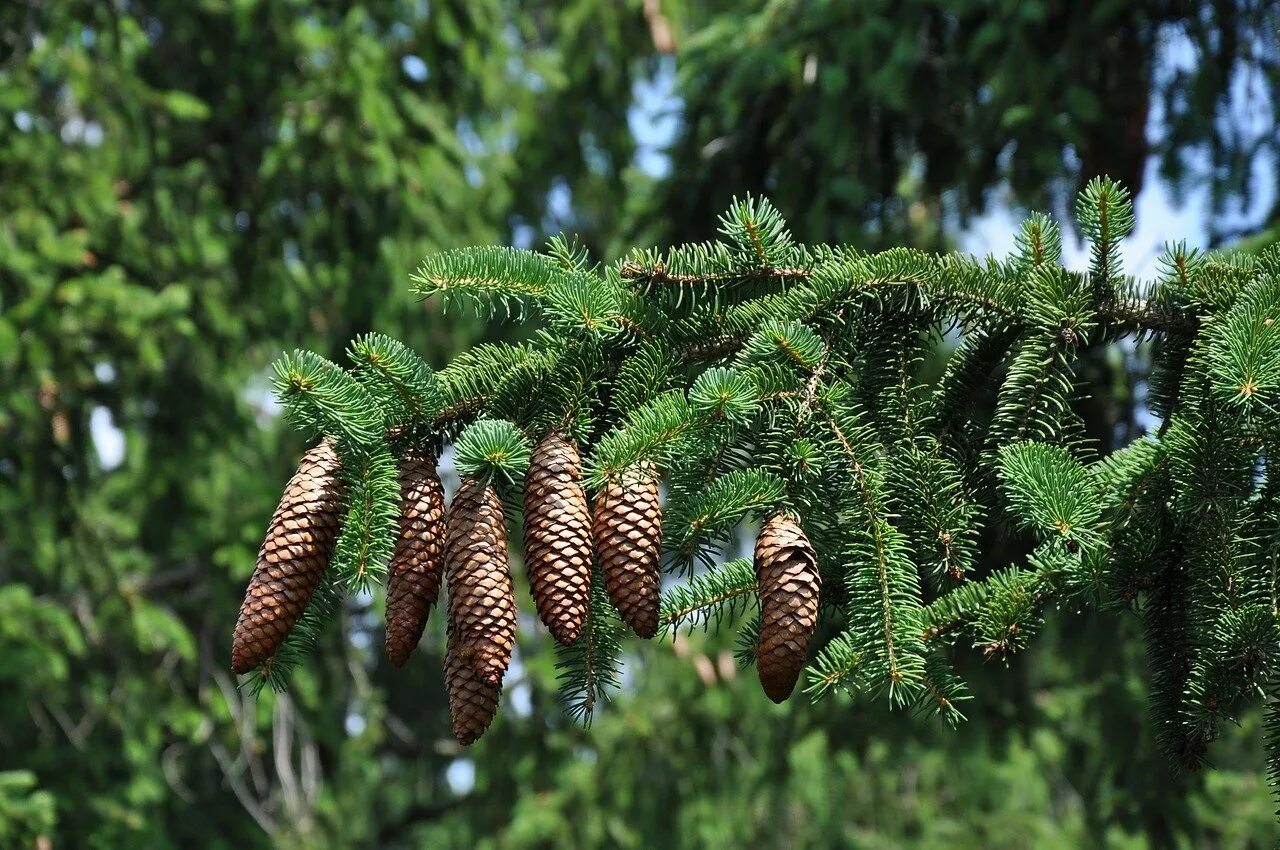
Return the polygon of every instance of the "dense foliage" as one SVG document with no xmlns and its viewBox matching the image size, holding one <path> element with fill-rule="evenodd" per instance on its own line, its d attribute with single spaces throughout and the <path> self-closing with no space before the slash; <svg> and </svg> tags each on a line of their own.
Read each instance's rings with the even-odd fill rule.
<svg viewBox="0 0 1280 850">
<path fill-rule="evenodd" d="M 0 630 L 0 844 L 29 845 L 40 834 L 72 847 L 413 843 L 421 838 L 483 844 L 714 842 L 727 835 L 823 844 L 826 835 L 880 847 L 913 840 L 998 845 L 1033 835 L 1065 846 L 1181 835 L 1231 845 L 1269 834 L 1255 714 L 1214 753 L 1217 773 L 1169 775 L 1144 732 L 1145 666 L 1131 619 L 1049 612 L 1039 640 L 1002 669 L 961 653 L 960 671 L 985 700 L 966 704 L 963 736 L 837 698 L 792 714 L 772 713 L 720 658 L 733 645 L 700 633 L 660 647 L 626 648 L 626 684 L 584 737 L 554 705 L 555 657 L 540 638 L 526 634 L 503 721 L 467 759 L 441 742 L 445 712 L 433 631 L 414 665 L 395 678 L 369 647 L 382 639 L 373 599 L 354 597 L 287 697 L 246 698 L 226 676 L 226 635 L 269 510 L 303 443 L 282 429 L 267 393 L 270 360 L 299 345 L 336 359 L 351 338 L 378 327 L 438 364 L 497 327 L 415 304 L 402 282 L 423 254 L 464 244 L 535 243 L 561 229 L 579 232 L 604 257 L 625 246 L 707 236 L 731 193 L 767 192 L 807 238 L 865 244 L 940 243 L 957 187 L 978 207 L 1011 174 L 1018 199 L 1061 194 L 1083 174 L 1075 138 L 1086 124 L 1101 134 L 1148 91 L 1147 140 L 1157 161 L 1191 187 L 1212 176 L 1224 206 L 1255 190 L 1274 137 L 1253 138 L 1224 95 L 1254 80 L 1253 116 L 1270 109 L 1274 12 L 1266 3 L 1005 3 L 998 17 L 953 2 L 910 6 L 772 3 L 749 15 L 737 4 L 200 0 L 19 0 L 0 4 Z M 1078 362 L 1084 423 L 1100 448 L 1141 431 L 1144 352 L 1113 348 Z M 672 79 L 675 139 L 658 174 L 637 169 L 636 151 L 653 140 L 633 92 Z M 1002 156 L 961 156 L 921 187 L 910 127 L 926 119 L 950 150 L 1002 151 Z M 1133 146 L 1099 144 L 1090 166 L 1133 180 Z M 663 789 L 631 779 L 653 773 L 677 778 Z M 1180 43 L 1174 73 L 1159 57 Z M 981 775 L 979 791 L 954 776 Z"/>
<path fill-rule="evenodd" d="M 390 557 L 398 495 L 392 454 L 455 439 L 460 472 L 509 483 L 526 472 L 529 439 L 562 432 L 589 446 L 585 480 L 595 490 L 645 465 L 662 471 L 668 483 L 664 530 L 669 572 L 699 574 L 663 597 L 663 623 L 671 630 L 754 607 L 757 574 L 734 563 L 716 564 L 741 521 L 795 512 L 817 551 L 831 636 L 811 661 L 807 691 L 819 698 L 839 687 L 931 711 L 956 724 L 969 692 L 939 648 L 965 639 L 991 659 L 1005 659 L 1026 648 L 1048 603 L 1141 611 L 1153 675 L 1152 714 L 1161 748 L 1184 769 L 1204 766 L 1208 746 L 1248 699 L 1266 693 L 1277 644 L 1277 521 L 1272 468 L 1280 386 L 1280 255 L 1205 258 L 1181 246 L 1170 249 L 1160 281 L 1126 279 L 1117 247 L 1133 226 L 1131 199 L 1115 182 L 1092 181 L 1078 199 L 1078 216 L 1093 248 L 1087 274 L 1061 268 L 1059 228 L 1039 214 L 1023 223 L 1016 255 L 1003 261 L 893 249 L 877 254 L 798 243 L 768 202 L 739 201 L 721 219 L 721 241 L 637 253 L 601 269 L 560 239 L 544 254 L 480 247 L 430 256 L 414 277 L 419 291 L 485 311 L 537 311 L 543 326 L 529 342 L 478 347 L 435 374 L 415 353 L 386 337 L 365 337 L 352 345 L 353 373 L 304 351 L 277 363 L 277 395 L 295 425 L 335 438 L 352 484 L 348 512 L 326 582 L 333 588 L 365 586 Z M 1100 457 L 1073 405 L 1076 360 L 1135 335 L 1157 346 L 1150 396 L 1158 433 Z M 563 653 L 563 699 L 586 717 L 616 681 L 620 647 L 608 598 L 595 596 L 587 632 Z M 972 581 L 982 525 L 1000 521 L 1028 534 L 1035 544 L 1025 561 Z M 962 338 L 936 385 L 923 384 L 918 371 L 937 333 L 951 331 Z M 290 637 L 301 648 L 315 643 L 319 618 Z M 747 625 L 742 658 L 751 664 L 756 625 Z M 989 412 L 971 404 L 990 388 L 996 401 Z M 288 667 L 279 661 L 263 667 L 278 682 Z"/>
<path fill-rule="evenodd" d="M 274 424 L 265 369 L 286 339 L 328 351 L 373 324 L 392 325 L 421 349 L 443 357 L 484 331 L 481 325 L 417 308 L 401 284 L 404 272 L 429 250 L 509 238 L 509 218 L 525 203 L 538 215 L 550 186 L 594 181 L 586 160 L 543 132 L 541 117 L 598 103 L 621 114 L 628 87 L 586 71 L 575 53 L 545 46 L 535 21 L 499 2 L 414 3 L 38 2 L 0 3 L 0 486 L 0 769 L 21 771 L 0 787 L 0 801 L 42 788 L 21 835 L 55 831 L 71 845 L 109 847 L 249 841 L 307 818 L 319 792 L 317 765 L 329 776 L 347 759 L 342 689 L 321 698 L 323 673 L 290 701 L 254 705 L 225 673 L 223 633 L 296 441 Z M 274 741 L 310 760 L 294 779 L 271 755 Z M 94 441 L 115 428 L 124 445 L 100 456 Z M 549 159 L 535 170 L 519 162 L 541 148 Z M 198 802 L 203 822 L 186 814 Z"/>
<path fill-rule="evenodd" d="M 674 16 L 688 22 L 691 35 L 681 45 L 677 92 L 683 103 L 670 152 L 672 174 L 639 203 L 633 231 L 611 244 L 616 254 L 634 245 L 708 239 L 728 194 L 767 194 L 811 240 L 884 248 L 910 240 L 941 248 L 948 222 L 985 209 L 996 187 L 1035 207 L 1066 212 L 1076 191 L 1095 175 L 1109 173 L 1136 193 L 1157 174 L 1182 191 L 1208 186 L 1218 218 L 1208 224 L 1211 247 L 1259 223 L 1239 215 L 1241 201 L 1271 199 L 1264 221 L 1276 218 L 1274 180 L 1258 169 L 1258 156 L 1275 155 L 1280 12 L 1272 4 L 1246 0 L 1210 3 L 1151 2 L 1075 3 L 1068 0 L 1012 0 L 975 4 L 936 0 L 911 3 L 774 0 L 743 13 L 738 3 L 679 3 Z"/>
</svg>

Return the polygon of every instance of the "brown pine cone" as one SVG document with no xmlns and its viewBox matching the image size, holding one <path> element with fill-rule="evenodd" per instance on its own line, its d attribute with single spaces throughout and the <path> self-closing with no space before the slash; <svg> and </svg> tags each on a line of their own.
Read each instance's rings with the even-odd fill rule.
<svg viewBox="0 0 1280 850">
<path fill-rule="evenodd" d="M 297 471 L 290 480 L 272 519 L 258 556 L 257 566 L 248 586 L 233 635 L 232 670 L 237 676 L 254 669 L 273 656 L 302 615 L 314 592 L 323 579 L 341 524 L 343 509 L 343 486 L 339 477 L 340 463 L 331 439 L 326 439 L 303 456 Z"/>
<path fill-rule="evenodd" d="M 592 556 L 590 512 L 586 494 L 582 484 L 581 461 L 576 445 L 559 434 L 550 433 L 540 441 L 533 452 L 524 487 L 524 538 L 526 566 L 539 617 L 560 644 L 569 645 L 576 641 L 584 624 L 589 606 Z"/>
<path fill-rule="evenodd" d="M 399 476 L 401 495 L 398 541 L 388 569 L 385 648 L 389 659 L 397 667 L 403 666 L 418 644 L 438 595 L 443 573 L 445 534 L 443 489 L 436 471 L 435 457 L 412 454 L 401 459 Z"/>
<path fill-rule="evenodd" d="M 495 717 L 502 684 L 489 684 L 480 679 L 451 639 L 445 657 L 445 676 L 454 737 L 463 746 L 467 746 L 479 739 Z"/>
<path fill-rule="evenodd" d="M 608 594 L 626 624 L 641 638 L 652 638 L 658 630 L 661 579 L 662 521 L 658 481 L 652 473 L 636 467 L 624 474 L 620 482 L 610 482 L 597 494 L 593 524 L 596 555 L 600 562 Z"/>
<path fill-rule="evenodd" d="M 761 530 L 755 546 L 755 565 L 761 609 L 761 623 L 757 652 L 757 666 L 760 680 L 767 697 L 780 704 L 790 696 L 806 661 L 809 642 L 815 630 L 818 618 L 820 578 L 815 552 L 798 522 L 788 514 L 777 514 L 767 520 Z"/>
<path fill-rule="evenodd" d="M 466 478 L 454 498 L 446 523 L 445 567 L 449 585 L 449 633 L 461 656 L 469 660 L 477 676 L 490 685 L 498 685 L 510 662 L 515 641 L 516 608 L 508 563 L 506 524 L 501 501 L 495 490 L 475 479 Z"/>
</svg>

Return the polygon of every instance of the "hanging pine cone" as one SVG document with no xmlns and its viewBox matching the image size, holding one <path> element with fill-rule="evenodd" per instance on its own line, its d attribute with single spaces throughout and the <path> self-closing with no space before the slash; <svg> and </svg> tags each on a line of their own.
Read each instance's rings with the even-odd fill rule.
<svg viewBox="0 0 1280 850">
<path fill-rule="evenodd" d="M 454 498 L 446 524 L 445 567 L 449 585 L 449 630 L 461 656 L 469 661 L 478 677 L 491 685 L 499 684 L 510 662 L 515 640 L 516 608 L 508 564 L 506 524 L 501 501 L 495 490 L 475 479 L 466 478 Z"/>
<path fill-rule="evenodd" d="M 788 514 L 777 514 L 767 520 L 761 530 L 755 546 L 755 565 L 761 609 L 761 623 L 757 652 L 757 665 L 760 681 L 767 696 L 777 704 L 790 697 L 806 659 L 809 642 L 815 630 L 818 619 L 820 578 L 815 552 L 798 522 Z"/>
<path fill-rule="evenodd" d="M 658 630 L 661 576 L 662 520 L 657 477 L 637 466 L 624 474 L 621 481 L 608 483 L 597 495 L 593 523 L 595 550 L 600 563 L 609 597 L 618 610 L 623 621 L 641 638 L 652 638 Z"/>
<path fill-rule="evenodd" d="M 248 586 L 233 635 L 232 670 L 237 676 L 256 668 L 275 654 L 292 628 L 301 618 L 305 608 L 324 576 L 341 523 L 343 506 L 339 459 L 330 439 L 326 439 L 305 454 L 291 479 L 273 516 L 258 556 L 257 566 Z"/>
<path fill-rule="evenodd" d="M 540 440 L 533 453 L 524 486 L 524 538 L 526 566 L 539 617 L 557 641 L 565 645 L 573 644 L 580 634 L 589 606 L 592 550 L 589 506 L 582 482 L 580 457 L 576 445 L 561 435 L 552 433 Z"/>
<path fill-rule="evenodd" d="M 401 459 L 399 476 L 401 497 L 398 540 L 388 571 L 385 648 L 389 659 L 397 667 L 403 666 L 418 644 L 438 595 L 443 573 L 444 542 L 444 496 L 434 456 L 411 454 Z"/>
<path fill-rule="evenodd" d="M 451 639 L 445 657 L 445 676 L 452 722 L 452 731 L 459 744 L 467 746 L 479 739 L 494 719 L 501 690 L 501 684 L 490 684 L 480 679 Z"/>
</svg>

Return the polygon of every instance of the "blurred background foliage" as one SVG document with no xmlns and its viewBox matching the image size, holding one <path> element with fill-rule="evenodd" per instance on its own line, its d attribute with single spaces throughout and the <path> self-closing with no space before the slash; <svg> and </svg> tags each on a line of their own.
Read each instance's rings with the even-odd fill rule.
<svg viewBox="0 0 1280 850">
<path fill-rule="evenodd" d="M 848 699 L 773 707 L 733 667 L 731 635 L 696 635 L 630 649 L 625 686 L 589 731 L 574 727 L 555 703 L 550 639 L 528 627 L 496 727 L 465 755 L 450 742 L 440 673 L 440 616 L 408 670 L 394 672 L 381 656 L 379 599 L 354 599 L 325 651 L 310 661 L 290 694 L 249 698 L 227 672 L 230 628 L 267 519 L 303 445 L 277 421 L 264 370 L 280 349 L 304 346 L 336 357 L 351 335 L 375 328 L 412 343 L 434 363 L 500 330 L 409 297 L 406 276 L 425 252 L 479 242 L 536 245 L 563 228 L 609 259 L 630 245 L 704 239 L 732 194 L 767 193 L 803 240 L 950 247 L 995 207 L 1059 210 L 1085 178 L 1107 172 L 1137 191 L 1209 196 L 1202 243 L 1256 248 L 1275 239 L 1279 12 L 1261 0 L 1070 3 L 1066 0 L 789 2 L 406 0 L 12 0 L 0 5 L 0 846 L 81 848 L 446 846 L 1265 847 L 1276 838 L 1254 716 L 1215 747 L 1215 773 L 1173 776 L 1155 750 L 1144 709 L 1145 659 L 1133 641 L 1137 618 L 1056 611 L 1034 649 L 1005 668 L 961 656 L 976 695 L 959 730 Z M 1087 363 L 1093 436 L 1109 447 L 1141 433 L 1143 357 Z"/>
</svg>

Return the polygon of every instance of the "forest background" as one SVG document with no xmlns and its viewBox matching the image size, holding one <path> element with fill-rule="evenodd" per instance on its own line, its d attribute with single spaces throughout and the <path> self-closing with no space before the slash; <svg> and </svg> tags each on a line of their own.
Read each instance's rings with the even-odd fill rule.
<svg viewBox="0 0 1280 850">
<path fill-rule="evenodd" d="M 550 639 L 527 629 L 496 726 L 466 753 L 451 743 L 440 671 L 441 617 L 409 667 L 397 672 L 382 658 L 380 599 L 358 598 L 288 694 L 251 698 L 228 673 L 229 632 L 268 517 L 304 445 L 282 424 L 268 389 L 268 366 L 283 348 L 308 347 L 337 358 L 351 336 L 375 328 L 412 344 L 434 364 L 503 330 L 411 297 L 407 277 L 426 253 L 475 243 L 538 247 L 557 232 L 578 233 L 597 258 L 613 260 L 630 247 L 707 239 L 733 195 L 768 195 L 802 241 L 1007 253 L 1024 212 L 1040 208 L 1066 221 L 1074 193 L 1091 176 L 1108 173 L 1135 193 L 1139 224 L 1125 247 L 1130 270 L 1149 277 L 1165 241 L 1256 251 L 1280 234 L 1276 110 L 1280 95 L 1280 9 L 1247 0 L 1073 3 L 1068 0 L 790 2 L 398 0 L 17 0 L 0 5 L 0 847 L 415 847 L 419 846 L 1272 847 L 1276 833 L 1255 712 L 1213 748 L 1214 771 L 1175 775 L 1156 750 L 1145 707 L 1146 666 L 1136 617 L 1051 610 L 1041 640 L 1006 665 L 958 654 L 976 696 L 960 729 L 860 699 L 772 706 L 735 667 L 729 634 L 629 646 L 624 686 L 585 731 L 557 707 Z M 1128 443 L 1148 426 L 1139 353 L 1091 374 L 1092 434 L 1110 447 Z M 1085 248 L 1069 229 L 1065 258 L 1080 267 Z"/>
</svg>

